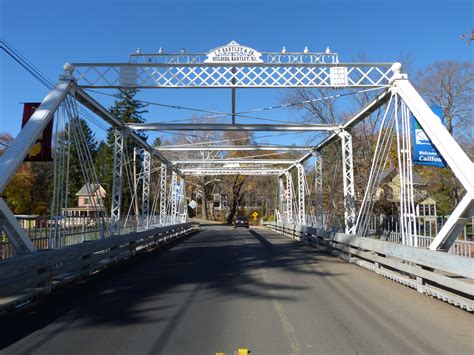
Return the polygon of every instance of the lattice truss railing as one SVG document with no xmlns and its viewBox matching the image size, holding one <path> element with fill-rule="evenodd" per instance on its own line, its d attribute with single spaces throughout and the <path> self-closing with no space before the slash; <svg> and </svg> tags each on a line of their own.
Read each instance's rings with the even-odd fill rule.
<svg viewBox="0 0 474 355">
<path fill-rule="evenodd" d="M 228 66 L 181 64 L 157 64 L 153 65 L 135 64 L 75 64 L 75 77 L 79 86 L 84 87 L 105 87 L 109 88 L 126 87 L 148 88 L 163 87 L 178 88 L 191 87 L 195 88 L 214 87 L 281 87 L 388 87 L 391 74 L 390 64 L 340 64 L 336 65 L 308 64 L 287 64 L 243 65 Z"/>
</svg>

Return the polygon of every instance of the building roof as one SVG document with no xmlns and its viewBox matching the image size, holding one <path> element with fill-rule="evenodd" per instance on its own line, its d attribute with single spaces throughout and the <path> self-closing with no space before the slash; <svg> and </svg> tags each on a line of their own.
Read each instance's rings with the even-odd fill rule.
<svg viewBox="0 0 474 355">
<path fill-rule="evenodd" d="M 394 167 L 383 171 L 381 174 L 380 181 L 383 182 L 387 180 L 388 179 L 393 180 L 398 174 L 398 168 Z M 413 184 L 416 185 L 424 185 L 428 184 L 426 182 L 421 175 L 415 172 L 413 172 Z"/>
<path fill-rule="evenodd" d="M 98 189 L 101 189 L 105 191 L 101 185 L 99 184 L 85 184 L 76 194 L 76 196 L 89 196 L 89 189 L 93 195 Z"/>
</svg>

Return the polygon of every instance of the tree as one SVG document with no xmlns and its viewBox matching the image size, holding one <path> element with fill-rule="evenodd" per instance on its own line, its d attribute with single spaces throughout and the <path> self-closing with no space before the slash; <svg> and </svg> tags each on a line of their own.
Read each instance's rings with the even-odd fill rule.
<svg viewBox="0 0 474 355">
<path fill-rule="evenodd" d="M 442 107 L 444 115 L 445 124 L 448 131 L 453 135 L 455 128 L 459 129 L 459 133 L 467 132 L 471 132 L 474 123 L 473 114 L 474 92 L 474 62 L 461 62 L 450 60 L 438 61 L 419 71 L 416 76 L 415 82 L 417 88 L 425 99 L 432 105 L 436 105 Z"/>
<path fill-rule="evenodd" d="M 122 88 L 114 95 L 116 99 L 113 106 L 109 108 L 110 112 L 123 123 L 144 123 L 145 121 L 142 115 L 148 112 L 145 107 L 149 106 L 136 98 L 135 97 L 139 90 L 132 88 Z M 100 142 L 97 151 L 95 162 L 96 169 L 99 181 L 106 190 L 107 194 L 105 201 L 106 206 L 110 207 L 111 196 L 112 192 L 112 180 L 114 141 L 115 128 L 109 128 L 106 137 L 106 142 Z M 123 191 L 122 206 L 128 207 L 131 202 L 131 182 L 127 177 L 128 175 L 126 169 L 130 168 L 133 152 L 133 144 L 126 145 L 124 164 Z M 136 132 L 145 142 L 148 136 L 142 132 Z"/>
<path fill-rule="evenodd" d="M 72 138 L 70 147 L 69 166 L 69 185 L 68 189 L 70 194 L 68 201 L 68 206 L 75 206 L 77 202 L 75 194 L 84 186 L 85 180 L 82 172 L 77 143 Z M 83 119 L 79 117 L 78 122 L 79 128 L 83 133 L 85 139 L 85 143 L 91 155 L 93 162 L 97 154 L 97 147 L 98 145 L 93 132 L 87 122 Z M 68 128 L 66 125 L 66 131 Z"/>
<path fill-rule="evenodd" d="M 192 186 L 196 187 L 201 195 L 201 218 L 205 219 L 209 219 L 208 201 L 212 198 L 211 196 L 216 184 L 220 179 L 215 177 L 205 176 L 194 176 L 188 178 L 187 183 Z M 171 145 L 197 145 L 201 144 L 212 145 L 213 142 L 218 141 L 222 138 L 222 133 L 215 131 L 191 131 L 184 135 L 180 134 L 174 135 L 169 143 Z M 190 159 L 198 159 L 205 160 L 217 158 L 221 152 L 203 150 L 201 151 L 190 151 L 166 152 L 166 157 L 171 160 Z M 219 122 L 216 120 L 203 119 L 199 117 L 193 117 L 191 120 L 192 123 L 214 123 Z M 166 143 L 159 141 L 165 145 L 169 145 Z"/>
<path fill-rule="evenodd" d="M 114 95 L 116 99 L 113 106 L 109 109 L 111 113 L 123 123 L 144 123 L 143 114 L 148 113 L 146 109 L 148 105 L 139 100 L 134 99 L 139 90 L 132 88 L 122 88 Z M 113 144 L 113 129 L 109 129 L 107 137 L 109 144 Z M 148 136 L 143 132 L 138 131 L 137 133 L 145 142 Z"/>
<path fill-rule="evenodd" d="M 50 206 L 49 203 L 52 190 L 52 162 L 23 162 L 15 174 L 9 182 L 3 194 L 7 203 L 15 214 L 31 214 L 46 215 Z M 4 149 L 8 147 L 13 139 L 9 133 L 0 133 L 0 155 L 3 153 Z"/>
<path fill-rule="evenodd" d="M 419 71 L 416 76 L 415 83 L 422 96 L 432 105 L 441 106 L 444 116 L 444 123 L 448 131 L 459 141 L 466 141 L 464 148 L 469 155 L 472 145 L 472 138 L 474 121 L 473 114 L 474 92 L 474 62 L 461 62 L 450 60 L 436 62 Z M 451 170 L 425 167 L 419 169 L 421 174 L 433 178 L 434 183 L 431 189 L 433 195 L 440 205 L 440 213 L 449 213 L 456 204 L 461 200 L 464 189 L 454 175 Z"/>
</svg>

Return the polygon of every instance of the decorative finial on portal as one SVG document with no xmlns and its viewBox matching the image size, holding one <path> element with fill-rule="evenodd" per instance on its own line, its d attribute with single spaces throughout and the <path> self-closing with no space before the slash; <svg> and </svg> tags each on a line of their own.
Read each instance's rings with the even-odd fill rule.
<svg viewBox="0 0 474 355">
<path fill-rule="evenodd" d="M 65 63 L 63 67 L 64 70 L 66 74 L 72 75 L 73 72 L 75 68 L 71 63 Z"/>
</svg>

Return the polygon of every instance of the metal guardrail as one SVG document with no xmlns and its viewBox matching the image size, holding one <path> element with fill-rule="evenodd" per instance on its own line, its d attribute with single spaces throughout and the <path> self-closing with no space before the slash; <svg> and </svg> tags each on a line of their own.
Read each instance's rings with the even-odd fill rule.
<svg viewBox="0 0 474 355">
<path fill-rule="evenodd" d="M 37 250 L 56 249 L 80 243 L 101 239 L 101 231 L 91 217 L 71 217 L 67 216 L 63 217 L 58 221 L 61 227 L 60 233 L 54 238 L 52 231 L 54 224 L 50 217 L 38 216 L 15 216 Z M 165 215 L 165 223 L 160 225 L 157 216 L 153 216 L 149 219 L 147 228 L 142 223 L 143 221 L 141 217 L 137 220 L 135 216 L 128 218 L 122 218 L 120 225 L 119 234 L 125 234 L 174 224 L 170 215 Z M 14 257 L 15 251 L 13 246 L 7 239 L 5 234 L 0 231 L 0 260 Z"/>
<path fill-rule="evenodd" d="M 457 255 L 461 256 L 470 257 L 474 257 L 474 242 L 470 241 L 460 240 L 456 240 L 448 251 L 449 254 Z M 434 239 L 434 237 L 424 236 L 417 236 L 416 239 L 417 239 L 418 247 L 424 248 L 428 248 Z M 394 232 L 390 232 L 386 241 L 399 244 L 403 243 L 402 242 L 402 238 L 401 233 Z"/>
<path fill-rule="evenodd" d="M 0 311 L 13 308 L 40 294 L 49 293 L 54 288 L 79 277 L 88 275 L 109 265 L 128 258 L 140 251 L 149 248 L 153 248 L 186 235 L 197 229 L 199 225 L 195 223 L 183 223 L 110 237 L 93 241 L 88 241 L 58 249 L 38 251 L 31 254 L 15 257 L 0 261 Z"/>
<path fill-rule="evenodd" d="M 310 245 L 334 255 L 338 256 L 347 261 L 363 267 L 376 273 L 415 289 L 419 292 L 440 299 L 470 312 L 474 312 L 474 259 L 421 248 L 417 248 L 343 233 L 336 233 L 310 227 L 274 222 L 264 224 L 269 228 L 297 240 L 305 242 Z"/>
</svg>

